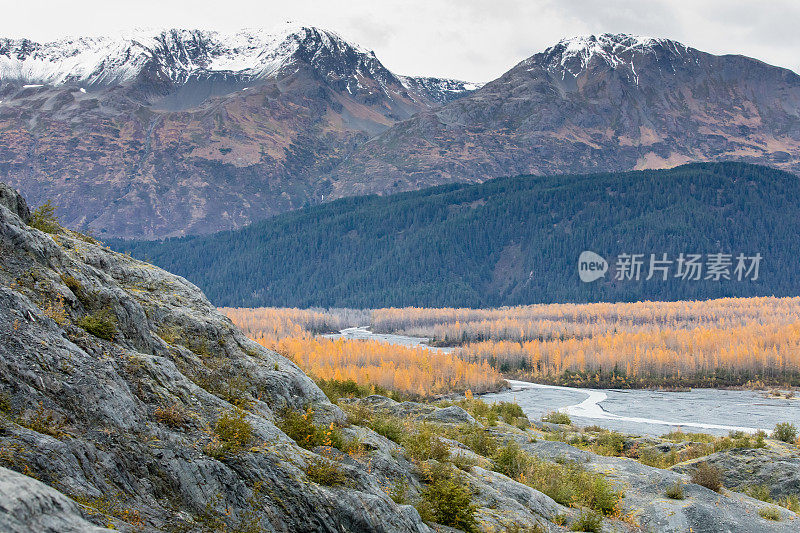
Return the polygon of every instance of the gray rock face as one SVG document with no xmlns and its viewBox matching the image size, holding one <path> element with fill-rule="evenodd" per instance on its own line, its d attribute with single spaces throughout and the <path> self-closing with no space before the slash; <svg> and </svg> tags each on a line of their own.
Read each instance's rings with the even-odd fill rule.
<svg viewBox="0 0 800 533">
<path fill-rule="evenodd" d="M 677 465 L 671 469 L 683 473 L 691 473 L 699 462 L 706 462 L 718 468 L 722 476 L 724 486 L 734 490 L 745 490 L 758 484 L 769 488 L 771 498 L 777 499 L 787 496 L 800 496 L 800 451 L 796 446 L 772 443 L 767 448 L 757 449 L 733 449 L 715 453 L 702 458 Z"/>
<path fill-rule="evenodd" d="M 327 424 L 345 417 L 291 361 L 252 342 L 215 309 L 195 286 L 176 276 L 108 249 L 66 229 L 52 235 L 27 227 L 18 215 L 27 213 L 23 199 L 3 187 L 0 222 L 0 465 L 34 476 L 63 494 L 45 505 L 37 495 L 11 500 L 7 491 L 0 492 L 0 514 L 12 531 L 41 531 L 50 524 L 48 516 L 63 508 L 65 530 L 69 530 L 77 500 L 97 524 L 158 530 L 175 528 L 198 529 L 204 523 L 221 523 L 232 529 L 248 527 L 271 531 L 429 531 L 412 507 L 396 505 L 363 468 L 350 472 L 357 489 L 325 487 L 307 480 L 304 468 L 316 455 L 299 447 L 274 425 L 282 409 L 313 407 L 316 421 Z M 241 451 L 217 457 L 206 452 L 220 413 L 233 410 L 233 403 L 247 407 L 245 417 L 252 427 L 253 437 Z M 4 488 L 15 485 L 22 475 L 3 480 Z M 20 506 L 31 508 L 29 515 L 20 514 Z"/>
<path fill-rule="evenodd" d="M 459 424 L 477 424 L 476 420 L 467 412 L 463 408 L 456 406 L 449 406 L 449 407 L 437 409 L 433 412 L 423 417 L 423 419 L 440 423 Z"/>
<path fill-rule="evenodd" d="M 43 533 L 98 533 L 112 530 L 95 526 L 84 519 L 76 503 L 50 487 L 31 478 L 5 468 L 0 467 L 0 531 L 7 533 L 22 533 L 30 531 L 37 531 Z"/>
<path fill-rule="evenodd" d="M 14 189 L 3 183 L 0 183 L 0 205 L 4 206 L 12 213 L 18 216 L 24 223 L 29 223 L 31 214 L 30 210 L 25 201 Z"/>
</svg>

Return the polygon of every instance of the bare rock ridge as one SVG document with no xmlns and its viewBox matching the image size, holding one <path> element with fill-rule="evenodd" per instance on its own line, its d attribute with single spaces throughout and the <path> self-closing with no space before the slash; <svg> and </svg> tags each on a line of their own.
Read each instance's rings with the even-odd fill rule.
<svg viewBox="0 0 800 533">
<path fill-rule="evenodd" d="M 248 30 L 231 34 L 181 29 L 113 37 L 81 38 L 43 44 L 24 40 L 0 40 L 0 178 L 21 190 L 36 205 L 52 199 L 66 224 L 104 236 L 150 239 L 231 229 L 283 212 L 344 196 L 371 193 L 385 194 L 452 182 L 478 182 L 491 178 L 522 174 L 557 174 L 673 167 L 686 162 L 735 160 L 769 165 L 800 173 L 800 75 L 744 56 L 709 54 L 671 40 L 612 34 L 566 39 L 530 57 L 485 86 L 447 79 L 400 76 L 388 70 L 374 54 L 325 29 L 289 25 L 274 31 Z"/>
<path fill-rule="evenodd" d="M 293 363 L 251 341 L 215 310 L 199 290 L 183 279 L 100 246 L 65 229 L 51 235 L 26 226 L 18 216 L 28 211 L 18 196 L 8 210 L 5 189 L 0 208 L 0 382 L 3 404 L 0 420 L 0 464 L 31 476 L 82 503 L 84 518 L 131 531 L 130 522 L 151 531 L 186 523 L 197 525 L 197 516 L 239 524 L 257 509 L 264 531 L 429 531 L 412 507 L 395 505 L 370 476 L 353 467 L 347 470 L 360 489 L 334 490 L 308 483 L 303 473 L 304 465 L 317 456 L 297 446 L 274 426 L 276 411 L 312 406 L 320 424 L 343 419 L 343 415 Z M 78 517 L 58 523 L 60 513 L 72 514 L 76 506 L 38 483 L 1 469 L 0 487 L 18 487 L 19 491 L 0 492 L 0 523 L 14 531 L 82 531 Z M 252 447 L 234 461 L 217 460 L 201 452 L 219 415 L 231 409 L 233 402 L 249 402 L 246 418 L 253 428 Z M 93 330 L 101 339 L 74 324 L 86 317 L 112 317 L 110 331 Z M 175 427 L 156 421 L 154 411 L 173 407 L 186 415 Z"/>
<path fill-rule="evenodd" d="M 126 532 L 158 531 L 395 532 L 456 531 L 423 521 L 414 506 L 393 501 L 389 487 L 403 484 L 408 502 L 416 502 L 430 478 L 403 446 L 362 425 L 327 398 L 315 384 L 289 360 L 254 343 L 213 307 L 195 285 L 150 265 L 106 248 L 92 238 L 54 225 L 37 230 L 23 222 L 29 212 L 25 201 L 11 189 L 0 184 L 0 530 L 15 533 L 54 533 L 116 530 Z M 678 502 L 662 497 L 665 485 L 689 478 L 685 474 L 648 467 L 630 459 L 599 456 L 562 443 L 535 439 L 532 432 L 503 423 L 488 429 L 459 406 L 440 407 L 373 396 L 342 406 L 385 414 L 410 422 L 425 422 L 443 433 L 448 429 L 487 431 L 491 438 L 516 442 L 527 452 L 547 460 L 572 460 L 607 477 L 624 495 L 619 516 L 604 519 L 604 531 L 795 531 L 797 517 L 788 510 L 776 510 L 781 521 L 767 522 L 757 514 L 764 504 L 739 493 L 718 493 L 687 483 L 687 500 Z M 543 493 L 492 470 L 494 463 L 453 439 L 441 438 L 448 460 L 461 465 L 460 478 L 472 493 L 477 529 L 484 531 L 526 530 L 564 531 L 578 520 L 580 510 L 562 505 Z M 343 438 L 358 445 L 359 453 L 346 453 L 326 444 L 305 450 L 279 428 L 287 413 L 310 409 L 319 428 L 339 428 Z M 343 478 L 334 483 L 312 474 L 312 465 L 333 464 Z"/>
</svg>

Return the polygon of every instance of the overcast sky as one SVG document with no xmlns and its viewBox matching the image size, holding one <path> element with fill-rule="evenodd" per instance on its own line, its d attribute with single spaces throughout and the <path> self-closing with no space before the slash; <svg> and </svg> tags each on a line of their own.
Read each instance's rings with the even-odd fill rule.
<svg viewBox="0 0 800 533">
<path fill-rule="evenodd" d="M 487 81 L 496 77 L 521 60 L 567 37 L 587 33 L 620 32 L 671 38 L 712 53 L 741 53 L 800 72 L 800 1 L 796 0 L 497 0 L 485 1 L 463 0 L 330 0 L 314 2 L 303 0 L 0 0 L 0 37 L 28 37 L 42 42 L 70 35 L 113 33 L 140 27 L 155 28 L 171 27 L 215 29 L 228 32 L 244 27 L 272 27 L 288 19 L 333 30 L 374 52 L 390 70 L 400 74 L 448 76 L 472 81 Z"/>
</svg>

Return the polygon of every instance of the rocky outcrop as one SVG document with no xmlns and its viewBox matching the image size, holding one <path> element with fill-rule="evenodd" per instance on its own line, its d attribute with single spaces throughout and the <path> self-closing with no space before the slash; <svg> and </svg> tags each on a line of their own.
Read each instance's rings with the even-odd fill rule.
<svg viewBox="0 0 800 533">
<path fill-rule="evenodd" d="M 52 488 L 32 478 L 7 469 L 0 467 L 0 530 L 7 533 L 25 533 L 31 531 L 37 531 L 43 533 L 98 533 L 113 530 L 98 527 L 84 519 L 76 503 Z"/>
<path fill-rule="evenodd" d="M 0 464 L 30 477 L 4 476 L 4 488 L 25 478 L 14 501 L 2 490 L 3 519 L 16 531 L 38 531 L 50 525 L 52 514 L 63 514 L 65 531 L 78 521 L 69 517 L 80 507 L 84 519 L 123 530 L 202 529 L 213 523 L 233 529 L 246 527 L 272 531 L 429 531 L 413 507 L 396 505 L 365 470 L 352 469 L 353 488 L 334 488 L 311 483 L 305 476 L 306 465 L 318 457 L 297 445 L 274 425 L 282 409 L 313 407 L 317 422 L 329 424 L 345 417 L 293 363 L 249 340 L 209 303 L 200 291 L 185 280 L 122 254 L 115 254 L 90 238 L 62 229 L 51 235 L 26 226 L 19 215 L 27 213 L 19 196 L 9 197 L 5 189 L 0 211 Z M 235 413 L 234 404 L 247 408 L 242 415 L 253 431 L 247 445 L 233 453 L 212 454 L 216 425 L 223 413 Z M 34 477 L 65 495 L 43 502 L 54 490 L 42 493 Z"/>
<path fill-rule="evenodd" d="M 12 188 L 4 183 L 0 183 L 0 205 L 4 206 L 12 213 L 21 219 L 23 223 L 29 223 L 31 215 L 30 210 L 23 198 Z"/>
<path fill-rule="evenodd" d="M 719 452 L 677 465 L 671 469 L 683 473 L 691 473 L 700 462 L 705 462 L 717 468 L 722 476 L 723 485 L 734 490 L 744 491 L 757 486 L 767 488 L 770 497 L 776 500 L 785 497 L 797 497 L 800 493 L 800 449 L 792 445 L 772 442 L 765 448 L 748 449 L 744 448 L 736 448 Z"/>
</svg>

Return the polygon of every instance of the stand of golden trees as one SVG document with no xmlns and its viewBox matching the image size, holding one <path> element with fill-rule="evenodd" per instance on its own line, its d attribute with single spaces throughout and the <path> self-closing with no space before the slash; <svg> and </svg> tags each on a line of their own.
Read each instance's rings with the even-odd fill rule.
<svg viewBox="0 0 800 533">
<path fill-rule="evenodd" d="M 288 357 L 307 373 L 318 379 L 352 380 L 361 385 L 376 385 L 392 391 L 425 397 L 469 390 L 476 393 L 498 390 L 503 386 L 502 376 L 486 362 L 468 362 L 458 356 L 433 349 L 392 345 L 377 341 L 333 339 L 313 335 L 306 327 L 310 324 L 319 324 L 338 315 L 320 311 L 305 311 L 294 309 L 237 309 L 227 308 L 222 310 L 238 326 L 257 342 Z"/>
<path fill-rule="evenodd" d="M 800 375 L 800 321 L 790 324 L 766 325 L 755 324 L 725 328 L 663 329 L 657 331 L 605 333 L 594 337 L 521 342 L 507 341 L 485 341 L 468 344 L 460 349 L 461 356 L 468 361 L 488 361 L 495 367 L 535 380 L 556 381 L 568 373 L 591 374 L 604 381 L 613 375 L 632 384 L 696 384 L 739 385 L 757 381 L 786 384 L 795 383 Z"/>
<path fill-rule="evenodd" d="M 784 324 L 800 322 L 800 298 L 729 298 L 706 301 L 655 302 L 576 304 L 547 304 L 487 309 L 433 308 L 392 308 L 372 310 L 370 322 L 375 332 L 392 332 L 431 338 L 440 344 L 450 346 L 485 340 L 508 340 L 521 341 L 591 337 L 617 331 L 635 332 L 658 331 L 665 329 L 692 329 L 698 327 L 733 327 L 751 324 Z"/>
<path fill-rule="evenodd" d="M 764 298 L 730 298 L 707 301 L 533 305 L 494 309 L 416 308 L 396 308 L 369 310 L 228 309 L 224 311 L 254 339 L 289 356 L 304 369 L 321 378 L 338 377 L 384 385 L 390 389 L 416 393 L 423 389 L 428 394 L 471 388 L 475 393 L 492 387 L 499 374 L 533 380 L 576 385 L 617 386 L 675 386 L 800 385 L 800 298 Z M 449 356 L 425 350 L 356 341 L 337 341 L 316 338 L 310 333 L 368 324 L 376 331 L 431 338 L 433 344 L 458 347 Z"/>
</svg>

